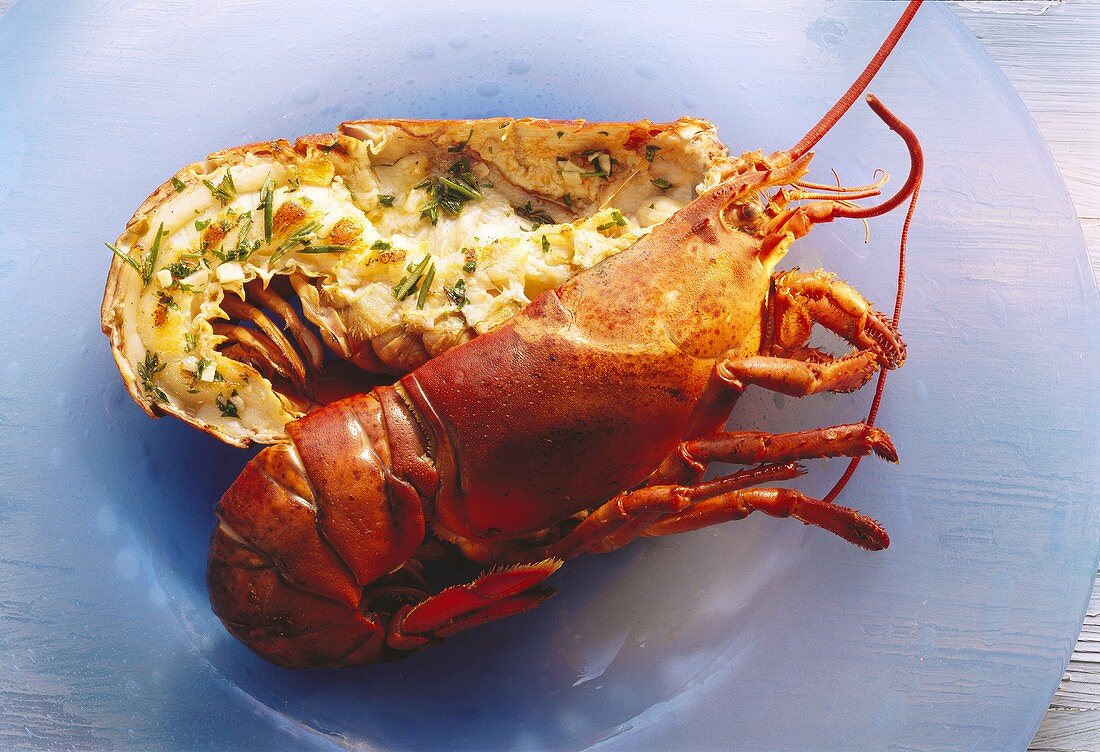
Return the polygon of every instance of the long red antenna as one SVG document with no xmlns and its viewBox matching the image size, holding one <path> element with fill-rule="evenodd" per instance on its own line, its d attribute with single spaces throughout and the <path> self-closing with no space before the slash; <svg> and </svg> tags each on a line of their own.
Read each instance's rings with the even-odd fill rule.
<svg viewBox="0 0 1100 752">
<path fill-rule="evenodd" d="M 881 67 L 896 45 L 919 8 L 923 0 L 911 0 L 878 51 L 845 93 L 821 119 L 818 123 L 814 125 L 800 141 L 787 152 L 793 160 L 802 156 L 812 148 L 838 121 L 864 91 Z"/>
<path fill-rule="evenodd" d="M 897 291 L 892 322 L 895 329 L 899 327 L 905 282 L 907 242 L 910 227 L 923 177 L 923 155 L 915 134 L 879 101 L 873 97 L 869 97 L 872 108 L 887 124 L 893 130 L 903 138 L 909 150 L 913 165 L 906 185 L 911 191 L 909 207 L 902 228 L 900 241 Z M 855 457 L 850 462 L 844 473 L 822 500 L 832 504 L 854 474 L 861 458 Z M 873 426 L 875 421 L 883 393 L 887 372 L 880 370 L 875 393 L 866 421 L 867 426 Z M 904 200 L 904 190 L 883 204 L 889 204 L 891 208 Z M 881 213 L 881 206 L 876 208 Z"/>
</svg>

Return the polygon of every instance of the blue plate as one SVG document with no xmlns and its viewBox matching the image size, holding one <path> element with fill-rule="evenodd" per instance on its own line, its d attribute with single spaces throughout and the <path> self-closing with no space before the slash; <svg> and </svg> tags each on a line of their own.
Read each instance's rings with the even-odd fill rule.
<svg viewBox="0 0 1100 752">
<path fill-rule="evenodd" d="M 929 172 L 914 228 L 904 324 L 911 359 L 890 381 L 880 419 L 900 448 L 902 464 L 866 462 L 842 499 L 883 521 L 894 539 L 889 551 L 872 555 L 788 520 L 755 519 L 573 562 L 555 580 L 561 595 L 531 614 L 469 632 L 405 662 L 352 671 L 285 672 L 262 662 L 226 634 L 208 608 L 203 576 L 213 504 L 249 456 L 171 420 L 149 421 L 125 395 L 97 319 L 110 254 L 104 249 L 147 193 L 180 166 L 226 145 L 327 130 L 347 118 L 520 115 L 661 120 L 687 113 L 711 118 L 733 150 L 788 148 L 845 88 L 877 47 L 901 9 L 900 4 L 555 3 L 416 8 L 409 3 L 117 2 L 56 3 L 21 0 L 0 22 L 0 626 L 0 747 L 145 749 L 808 749 L 1024 748 L 1039 723 L 1074 644 L 1097 561 L 1098 297 L 1066 190 L 1025 109 L 991 61 L 943 5 L 925 6 L 872 88 L 922 136 Z M 858 221 L 820 227 L 794 249 L 790 264 L 834 269 L 888 309 L 893 299 L 899 213 L 872 221 L 869 245 Z M 814 176 L 863 183 L 878 166 L 905 174 L 902 144 L 859 103 L 817 149 Z M 738 425 L 790 429 L 860 419 L 870 394 L 789 401 L 759 392 L 737 413 Z M 802 487 L 821 494 L 842 466 L 821 462 Z"/>
</svg>

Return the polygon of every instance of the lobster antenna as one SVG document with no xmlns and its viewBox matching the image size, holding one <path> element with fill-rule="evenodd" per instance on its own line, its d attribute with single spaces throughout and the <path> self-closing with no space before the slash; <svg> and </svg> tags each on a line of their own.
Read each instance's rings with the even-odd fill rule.
<svg viewBox="0 0 1100 752">
<path fill-rule="evenodd" d="M 911 0 L 893 28 L 869 63 L 844 94 L 822 118 L 818 123 L 814 125 L 798 143 L 786 152 L 792 160 L 797 159 L 809 151 L 839 120 L 868 86 L 896 45 L 919 8 L 923 0 Z"/>
<path fill-rule="evenodd" d="M 878 105 L 876 110 L 894 131 L 902 135 L 910 149 L 914 165 L 907 183 L 911 190 L 909 205 L 902 229 L 900 239 L 897 290 L 892 322 L 895 329 L 899 327 L 905 282 L 908 233 L 915 210 L 923 175 L 923 161 L 919 145 L 916 140 L 915 134 L 875 100 Z M 827 494 L 822 499 L 824 503 L 833 503 L 856 471 L 861 458 L 857 457 L 851 459 L 844 473 Z M 865 423 L 873 427 L 883 394 L 887 371 L 880 370 L 874 396 Z M 883 111 L 888 117 L 883 116 Z"/>
</svg>

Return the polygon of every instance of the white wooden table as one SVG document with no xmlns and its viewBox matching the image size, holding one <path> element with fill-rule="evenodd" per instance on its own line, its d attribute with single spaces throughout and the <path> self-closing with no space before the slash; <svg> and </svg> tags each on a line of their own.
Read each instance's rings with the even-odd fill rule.
<svg viewBox="0 0 1100 752">
<path fill-rule="evenodd" d="M 1032 113 L 1065 179 L 1083 226 L 1094 272 L 1100 279 L 1100 3 L 1095 0 L 1033 0 L 1010 2 L 956 0 L 950 4 L 998 63 Z M 1100 750 L 1100 587 L 1096 587 L 1070 664 L 1043 723 L 1032 742 L 1032 751 Z"/>
<path fill-rule="evenodd" d="M 950 0 L 952 7 L 988 50 L 1020 94 L 1042 132 L 1067 183 L 1084 230 L 1094 272 L 1100 279 L 1100 0 Z M 1030 748 L 1034 752 L 1090 750 L 1100 752 L 1100 587 L 1093 594 L 1076 650 L 1049 711 Z M 1 16 L 15 0 L 0 0 Z"/>
</svg>

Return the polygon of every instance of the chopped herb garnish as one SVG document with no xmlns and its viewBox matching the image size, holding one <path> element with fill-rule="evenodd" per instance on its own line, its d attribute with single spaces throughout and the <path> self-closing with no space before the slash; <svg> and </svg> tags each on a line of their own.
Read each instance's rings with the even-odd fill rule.
<svg viewBox="0 0 1100 752">
<path fill-rule="evenodd" d="M 439 182 L 456 193 L 469 199 L 479 198 L 481 195 L 475 183 L 471 183 L 474 187 L 467 186 L 462 182 L 452 180 L 444 176 L 440 176 L 438 179 Z"/>
<path fill-rule="evenodd" d="M 645 156 L 646 161 L 652 163 L 654 159 L 655 153 L 661 149 L 661 146 L 651 145 L 647 145 L 645 148 L 646 153 Z"/>
<path fill-rule="evenodd" d="M 171 184 L 177 193 L 182 192 L 186 186 L 184 182 L 177 177 L 173 176 L 171 179 Z"/>
<path fill-rule="evenodd" d="M 206 179 L 202 181 L 214 197 L 225 205 L 237 197 L 237 190 L 232 177 L 231 172 L 228 168 L 225 174 L 217 186 L 210 181 Z"/>
<path fill-rule="evenodd" d="M 210 360 L 204 358 L 200 358 L 196 365 L 191 384 L 191 389 L 194 389 L 197 383 L 202 376 L 203 372 L 212 364 Z"/>
<path fill-rule="evenodd" d="M 392 207 L 394 203 L 395 197 L 393 194 L 382 194 L 378 196 L 379 205 L 387 207 Z"/>
<path fill-rule="evenodd" d="M 474 273 L 476 270 L 476 260 L 469 260 L 464 263 L 462 268 L 465 273 Z"/>
<path fill-rule="evenodd" d="M 417 284 L 432 260 L 431 255 L 427 255 L 415 266 L 410 266 L 409 270 L 410 274 L 402 278 L 398 285 L 394 289 L 394 297 L 399 301 L 404 300 L 412 294 L 416 289 Z"/>
<path fill-rule="evenodd" d="M 626 226 L 627 222 L 620 212 L 617 210 L 612 210 L 610 221 L 600 225 L 596 228 L 599 233 L 617 226 Z"/>
<path fill-rule="evenodd" d="M 269 176 L 265 181 L 261 190 L 261 206 L 256 208 L 262 208 L 263 212 L 264 232 L 264 240 L 269 243 L 271 242 L 273 227 L 273 204 L 274 182 L 273 178 Z"/>
<path fill-rule="evenodd" d="M 545 209 L 534 207 L 529 200 L 523 207 L 513 207 L 516 215 L 534 222 L 533 230 L 544 224 L 554 224 L 554 219 L 549 215 Z"/>
<path fill-rule="evenodd" d="M 258 240 L 253 247 L 249 242 L 247 236 L 253 224 L 250 212 L 243 216 L 239 224 L 239 229 L 237 239 L 237 247 L 231 253 L 233 259 L 242 261 L 247 259 L 254 247 L 258 248 L 259 242 Z"/>
<path fill-rule="evenodd" d="M 156 374 L 164 370 L 166 364 L 160 363 L 158 354 L 147 351 L 146 352 L 144 363 L 138 364 L 137 371 L 142 383 L 143 390 L 159 401 L 163 402 L 167 402 L 167 397 L 163 390 L 156 386 L 153 379 Z"/>
<path fill-rule="evenodd" d="M 435 267 L 433 263 L 429 268 L 419 291 L 416 306 L 417 309 L 423 309 L 435 275 Z"/>
<path fill-rule="evenodd" d="M 216 403 L 220 410 L 223 417 L 227 417 L 234 418 L 238 417 L 238 408 L 232 401 L 232 397 L 238 395 L 235 389 L 229 397 L 231 398 L 223 399 L 220 395 L 216 396 Z"/>
<path fill-rule="evenodd" d="M 298 253 L 311 254 L 338 253 L 342 253 L 351 250 L 350 246 L 334 244 L 328 244 L 326 245 L 304 245 L 302 248 L 298 249 Z"/>
<path fill-rule="evenodd" d="M 115 255 L 134 269 L 142 278 L 143 284 L 147 285 L 156 269 L 156 265 L 162 239 L 166 234 L 163 223 L 161 223 L 155 236 L 151 249 L 142 261 L 137 261 L 132 254 L 124 253 L 114 245 L 109 243 L 104 243 Z"/>
<path fill-rule="evenodd" d="M 312 242 L 315 237 L 315 233 L 321 226 L 320 220 L 312 220 L 299 228 L 290 234 L 271 256 L 270 261 L 273 264 L 277 262 L 289 251 L 300 245 L 305 245 Z M 341 249 L 347 250 L 346 246 Z"/>
<path fill-rule="evenodd" d="M 288 183 L 287 192 L 294 192 L 300 189 L 300 178 L 296 177 L 291 177 L 293 178 L 288 178 Z"/>
<path fill-rule="evenodd" d="M 562 196 L 563 203 L 570 209 L 574 208 L 573 207 L 573 203 L 570 194 L 567 193 Z"/>
<path fill-rule="evenodd" d="M 662 178 L 655 178 L 650 181 L 655 187 L 664 190 L 672 187 L 672 184 L 668 181 Z"/>
<path fill-rule="evenodd" d="M 197 264 L 184 261 L 177 261 L 167 266 L 173 278 L 178 280 L 185 278 L 196 271 L 198 267 Z"/>
<path fill-rule="evenodd" d="M 377 240 L 370 246 L 371 250 L 388 250 L 392 249 L 392 243 L 389 241 Z"/>
<path fill-rule="evenodd" d="M 211 223 L 211 220 L 195 220 L 194 225 L 196 231 L 201 232 L 205 230 Z"/>
<path fill-rule="evenodd" d="M 184 334 L 185 352 L 191 352 L 197 345 L 198 334 L 194 332 L 188 332 Z"/>
<path fill-rule="evenodd" d="M 541 239 L 542 251 L 545 253 L 550 250 L 550 244 L 548 239 L 546 235 L 543 235 Z"/>
<path fill-rule="evenodd" d="M 146 284 L 155 272 L 162 239 L 167 234 L 162 223 L 161 223 L 155 236 L 152 246 L 146 259 L 146 267 L 143 271 L 143 278 Z"/>
<path fill-rule="evenodd" d="M 146 283 L 148 282 L 142 269 L 142 266 L 137 263 L 131 255 L 124 253 L 114 245 L 109 243 L 104 243 L 106 247 L 112 251 L 115 255 L 130 266 L 142 276 Z"/>
<path fill-rule="evenodd" d="M 446 295 L 457 308 L 461 309 L 468 301 L 466 295 L 466 284 L 464 279 L 461 278 L 456 281 L 454 287 L 443 286 L 443 290 Z"/>
<path fill-rule="evenodd" d="M 559 130 L 556 134 L 558 139 L 560 139 L 563 137 L 564 133 L 564 132 Z"/>
<path fill-rule="evenodd" d="M 453 153 L 458 153 L 463 151 L 467 146 L 472 135 L 472 127 L 470 131 L 465 140 L 452 146 L 447 149 L 448 152 Z"/>
<path fill-rule="evenodd" d="M 421 219 L 427 219 L 434 225 L 438 223 L 440 209 L 452 217 L 460 213 L 463 206 L 469 200 L 482 198 L 482 196 L 468 160 L 464 158 L 457 161 L 448 168 L 446 175 L 427 179 L 417 184 L 414 188 L 427 190 L 428 199 L 420 208 Z"/>
</svg>

